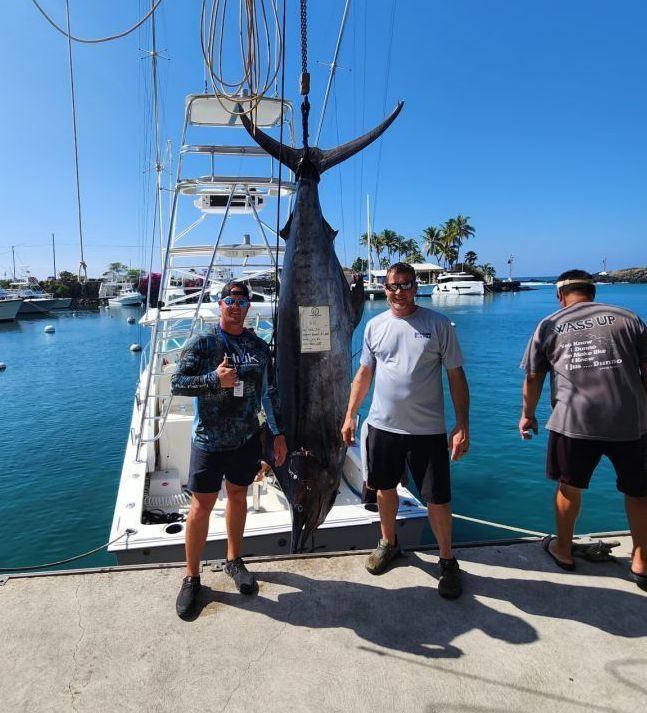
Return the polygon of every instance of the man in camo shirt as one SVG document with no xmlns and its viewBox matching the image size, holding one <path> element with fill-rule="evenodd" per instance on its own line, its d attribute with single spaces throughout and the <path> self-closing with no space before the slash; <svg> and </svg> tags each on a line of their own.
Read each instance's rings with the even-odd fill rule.
<svg viewBox="0 0 647 713">
<path fill-rule="evenodd" d="M 256 588 L 255 578 L 246 568 L 240 555 L 247 511 L 246 493 L 259 469 L 262 456 L 259 417 L 259 411 L 264 410 L 268 427 L 274 436 L 274 457 L 277 465 L 283 464 L 287 449 L 281 426 L 278 399 L 269 347 L 264 341 L 243 326 L 250 304 L 250 294 L 246 283 L 232 281 L 223 288 L 219 299 L 220 321 L 211 334 L 195 337 L 183 350 L 172 380 L 172 394 L 197 397 L 196 414 L 192 443 L 188 487 L 192 494 L 192 502 L 187 522 L 185 543 L 187 563 L 186 574 L 176 604 L 177 615 L 184 619 L 190 618 L 195 612 L 200 585 L 199 569 L 202 552 L 207 538 L 210 515 L 216 502 L 223 478 L 226 482 L 227 561 L 224 570 L 233 579 L 240 593 L 251 594 Z"/>
</svg>

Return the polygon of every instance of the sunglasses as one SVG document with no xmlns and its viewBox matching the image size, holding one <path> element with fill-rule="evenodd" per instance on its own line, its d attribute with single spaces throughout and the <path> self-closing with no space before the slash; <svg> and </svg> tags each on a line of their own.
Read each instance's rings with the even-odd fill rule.
<svg viewBox="0 0 647 713">
<path fill-rule="evenodd" d="M 392 292 L 396 292 L 399 289 L 406 291 L 411 290 L 414 284 L 412 281 L 405 281 L 407 282 L 395 283 L 385 283 L 384 285 L 385 289 Z"/>
<path fill-rule="evenodd" d="M 247 299 L 242 297 L 238 298 L 228 296 L 222 299 L 225 305 L 230 306 L 236 304 L 239 308 L 244 309 L 248 307 L 251 302 Z"/>
</svg>

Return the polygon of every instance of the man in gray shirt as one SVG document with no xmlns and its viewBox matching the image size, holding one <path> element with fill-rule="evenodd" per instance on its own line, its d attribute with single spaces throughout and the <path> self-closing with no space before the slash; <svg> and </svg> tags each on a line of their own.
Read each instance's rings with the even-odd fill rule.
<svg viewBox="0 0 647 713">
<path fill-rule="evenodd" d="M 555 498 L 557 537 L 548 536 L 543 543 L 544 549 L 559 567 L 569 571 L 575 569 L 572 554 L 572 540 L 576 521 L 581 508 L 582 490 L 587 488 L 594 470 L 603 455 L 607 456 L 615 468 L 618 488 L 625 496 L 625 506 L 633 541 L 631 578 L 641 586 L 647 586 L 647 327 L 637 315 L 623 308 L 594 302 L 596 290 L 592 275 L 580 270 L 571 270 L 560 275 L 556 284 L 560 309 L 540 322 L 530 340 L 521 364 L 526 373 L 523 389 L 523 407 L 518 429 L 523 439 L 531 439 L 531 432 L 539 433 L 535 412 L 546 374 L 550 373 L 552 411 L 547 426 L 549 433 L 547 464 L 547 477 L 558 482 Z"/>
<path fill-rule="evenodd" d="M 355 440 L 355 416 L 368 392 L 375 373 L 375 387 L 368 419 L 367 454 L 368 487 L 377 490 L 382 535 L 377 548 L 368 558 L 366 568 L 373 574 L 380 574 L 400 552 L 395 531 L 399 501 L 397 486 L 407 464 L 422 496 L 427 502 L 429 520 L 439 546 L 440 564 L 439 594 L 447 598 L 457 598 L 462 592 L 459 566 L 452 552 L 451 496 L 448 448 L 454 461 L 467 453 L 469 442 L 469 391 L 462 365 L 463 357 L 451 324 L 447 318 L 432 310 L 417 306 L 414 300 L 417 288 L 415 272 L 409 264 L 397 263 L 387 270 L 385 289 L 390 310 L 371 319 L 366 326 L 360 366 L 353 382 L 342 435 L 347 446 Z M 443 365 L 447 374 L 457 423 L 448 439 L 445 426 L 442 374 Z"/>
</svg>

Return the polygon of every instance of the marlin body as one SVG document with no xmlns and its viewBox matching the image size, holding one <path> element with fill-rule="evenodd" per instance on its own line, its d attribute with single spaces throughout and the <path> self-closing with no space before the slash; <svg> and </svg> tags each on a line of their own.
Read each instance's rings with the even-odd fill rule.
<svg viewBox="0 0 647 713">
<path fill-rule="evenodd" d="M 319 176 L 327 169 L 353 155 L 380 136 L 396 118 L 402 107 L 402 102 L 378 128 L 352 142 L 327 151 L 307 147 L 299 150 L 284 146 L 257 129 L 243 116 L 243 124 L 259 145 L 296 173 L 297 187 L 293 210 L 281 234 L 286 243 L 279 297 L 276 348 L 277 380 L 288 451 L 284 466 L 273 468 L 290 505 L 292 517 L 292 552 L 303 551 L 308 537 L 322 524 L 334 503 L 339 489 L 346 452 L 341 435 L 351 384 L 351 344 L 353 332 L 361 319 L 364 306 L 364 291 L 361 276 L 354 276 L 352 287 L 347 281 L 334 249 L 336 233 L 323 218 L 318 191 Z"/>
</svg>

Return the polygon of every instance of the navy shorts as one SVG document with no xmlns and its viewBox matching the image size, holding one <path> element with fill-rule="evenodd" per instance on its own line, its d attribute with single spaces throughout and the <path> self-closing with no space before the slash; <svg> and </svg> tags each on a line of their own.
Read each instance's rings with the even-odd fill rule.
<svg viewBox="0 0 647 713">
<path fill-rule="evenodd" d="M 203 450 L 192 444 L 191 451 L 187 489 L 192 492 L 199 493 L 216 493 L 221 489 L 223 477 L 228 481 L 236 485 L 248 487 L 253 482 L 260 467 L 261 453 L 260 433 L 257 433 L 238 449 L 211 452 Z"/>
<path fill-rule="evenodd" d="M 611 461 L 616 473 L 616 484 L 619 491 L 630 496 L 639 497 L 647 495 L 647 435 L 635 441 L 608 441 L 572 438 L 550 430 L 548 443 L 546 471 L 547 477 L 577 488 L 586 489 L 597 466 L 604 454 Z"/>
<path fill-rule="evenodd" d="M 428 503 L 443 504 L 450 502 L 451 496 L 449 453 L 446 434 L 420 435 L 399 434 L 378 429 L 368 424 L 368 429 L 366 446 L 368 473 L 367 487 L 380 490 L 389 490 L 398 486 L 407 465 L 422 498 Z"/>
</svg>

